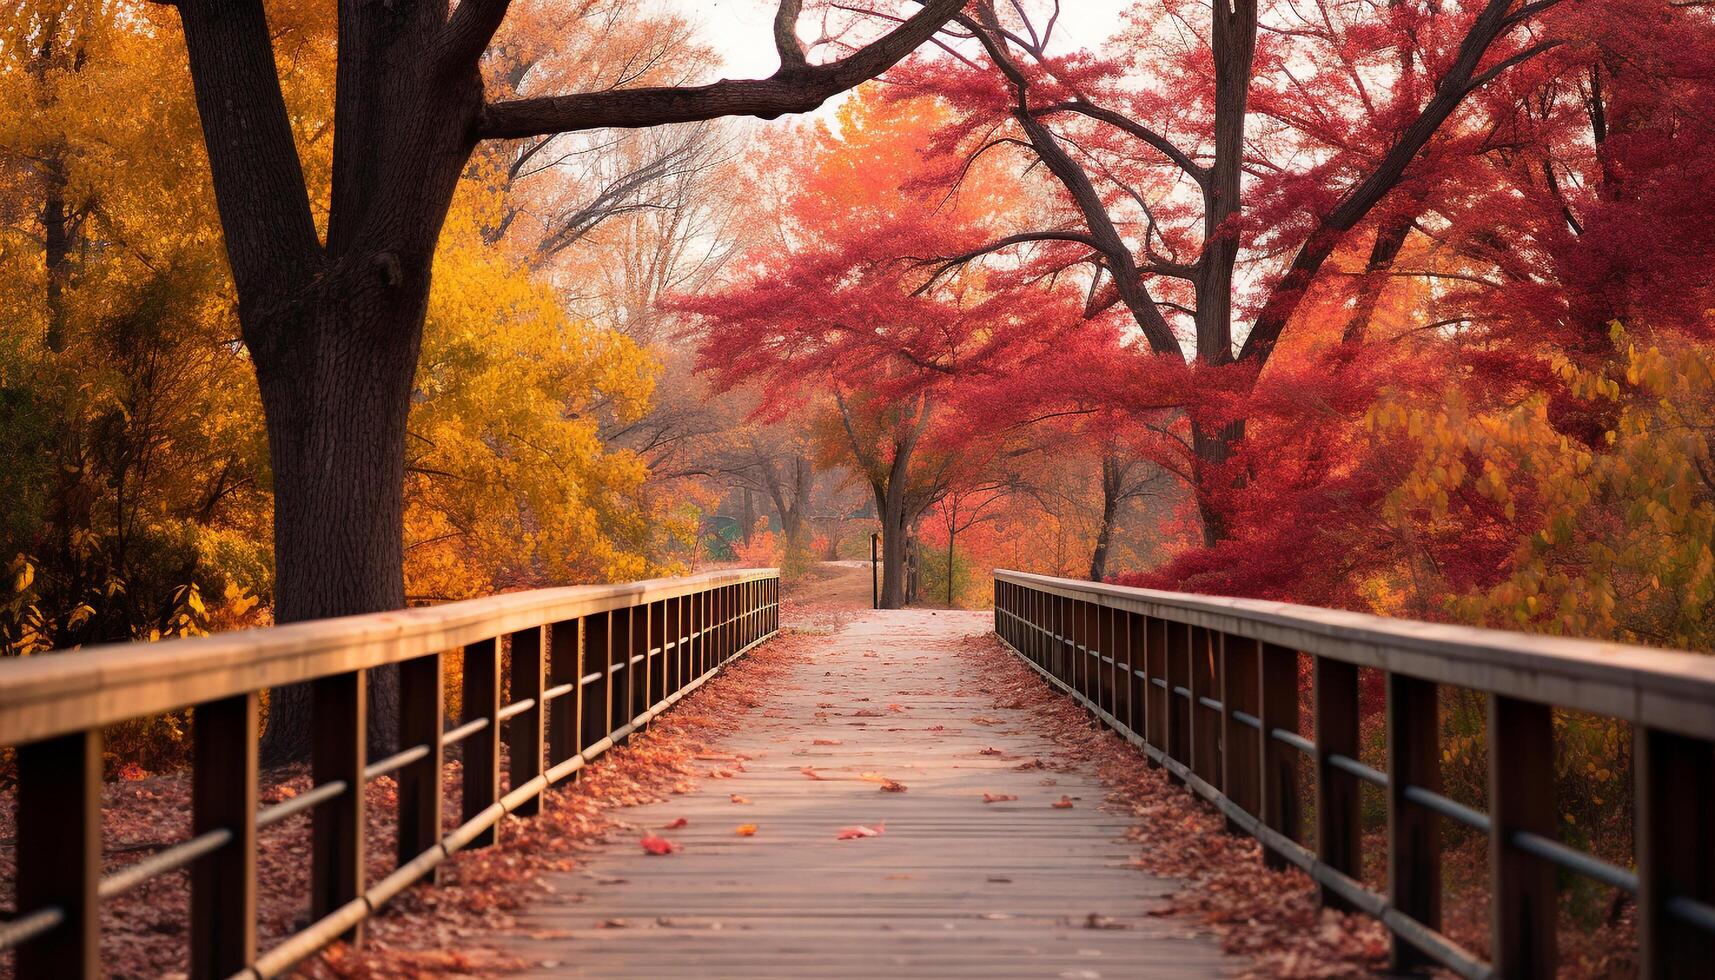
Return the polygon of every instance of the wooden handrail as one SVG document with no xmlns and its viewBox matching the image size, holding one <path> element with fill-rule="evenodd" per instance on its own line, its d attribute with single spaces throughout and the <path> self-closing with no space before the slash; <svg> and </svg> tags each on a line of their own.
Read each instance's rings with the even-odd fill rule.
<svg viewBox="0 0 1715 980">
<path fill-rule="evenodd" d="M 17 750 L 17 912 L 0 924 L 0 950 L 16 950 L 16 977 L 100 977 L 100 902 L 164 873 L 191 871 L 189 957 L 192 980 L 232 976 L 277 977 L 330 941 L 355 936 L 368 915 L 461 849 L 493 844 L 503 816 L 536 814 L 542 793 L 627 738 L 779 629 L 779 580 L 775 569 L 749 569 L 635 583 L 522 592 L 431 607 L 280 626 L 196 639 L 98 648 L 0 662 L 0 743 Z M 102 876 L 101 818 L 102 730 L 107 724 L 191 708 L 193 745 L 191 836 L 145 861 Z M 257 832 L 307 812 L 311 821 L 310 925 L 265 952 L 257 950 Z M 257 743 L 260 691 L 299 682 L 310 686 L 313 716 L 310 789 L 264 810 L 259 805 Z M 396 870 L 373 885 L 365 881 L 366 782 L 384 775 L 397 780 Z M 400 668 L 399 752 L 369 764 L 368 671 L 394 663 Z M 463 756 L 460 826 L 443 833 L 443 752 L 456 743 Z M 463 712 L 455 728 L 446 720 L 441 653 L 463 649 Z M 510 702 L 502 703 L 503 650 L 510 653 Z M 502 741 L 510 789 L 502 794 Z"/>
<path fill-rule="evenodd" d="M 0 660 L 0 745 L 14 745 L 179 709 L 228 696 L 404 661 L 427 653 L 454 649 L 547 622 L 566 621 L 724 586 L 778 577 L 774 569 L 743 569 L 623 584 L 578 586 L 516 592 L 425 607 L 289 624 L 148 644 L 109 644 L 71 652 Z"/>
<path fill-rule="evenodd" d="M 1613 717 L 1700 738 L 1715 739 L 1715 656 L 1630 645 L 1400 619 L 1281 602 L 1148 590 L 997 569 L 994 578 L 1070 598 L 1271 643 L 1352 664 Z"/>
<path fill-rule="evenodd" d="M 1406 970 L 1432 961 L 1464 977 L 1546 978 L 1555 975 L 1558 877 L 1579 874 L 1637 896 L 1642 977 L 1701 977 L 1715 958 L 1715 658 L 1687 653 L 1402 620 L 1281 603 L 1138 589 L 999 570 L 994 575 L 995 632 L 1016 654 L 1226 816 L 1229 827 L 1257 837 L 1271 866 L 1296 865 L 1312 876 L 1324 905 L 1374 915 L 1392 932 L 1391 967 Z M 1561 843 L 1554 799 L 1553 711 L 1561 707 L 1622 719 L 1634 729 L 1635 869 L 1615 865 Z M 1451 820 L 1489 837 L 1491 954 L 1487 963 L 1441 933 L 1441 820 Z M 1441 795 L 1438 690 L 1443 685 L 1472 689 L 1488 696 L 1488 813 Z M 1362 885 L 1361 782 L 1382 788 L 1388 806 L 1387 895 Z M 1359 761 L 1358 671 L 1377 668 L 1386 679 L 1386 772 Z M 1299 681 L 1306 658 L 1314 681 L 1313 740 L 1300 735 Z M 1302 842 L 1301 814 L 1314 810 L 1315 839 Z M 1314 787 L 1300 787 L 1299 762 L 1311 760 Z"/>
</svg>

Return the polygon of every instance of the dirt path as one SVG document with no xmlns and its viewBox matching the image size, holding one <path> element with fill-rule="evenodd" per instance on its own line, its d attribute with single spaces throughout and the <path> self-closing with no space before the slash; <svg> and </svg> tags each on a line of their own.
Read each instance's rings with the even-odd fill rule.
<svg viewBox="0 0 1715 980">
<path fill-rule="evenodd" d="M 1221 976 L 1233 967 L 1210 938 L 1192 938 L 1180 924 L 1147 913 L 1179 885 L 1130 868 L 1136 846 L 1122 839 L 1133 818 L 1102 805 L 1106 791 L 1088 766 L 1043 768 L 1056 746 L 1030 728 L 1027 710 L 997 706 L 968 639 L 990 628 L 982 613 L 863 610 L 772 685 L 769 704 L 704 760 L 711 773 L 696 792 L 624 812 L 635 829 L 595 852 L 579 871 L 552 877 L 555 897 L 524 912 L 510 947 L 541 976 L 660 977 L 1046 977 Z M 856 583 L 867 606 L 867 568 L 852 568 L 810 586 L 816 601 L 850 603 Z M 652 857 L 638 845 L 649 832 L 682 846 L 677 853 Z M 879 836 L 837 841 L 842 827 L 886 828 Z M 755 836 L 740 836 L 740 825 L 755 825 Z"/>
</svg>

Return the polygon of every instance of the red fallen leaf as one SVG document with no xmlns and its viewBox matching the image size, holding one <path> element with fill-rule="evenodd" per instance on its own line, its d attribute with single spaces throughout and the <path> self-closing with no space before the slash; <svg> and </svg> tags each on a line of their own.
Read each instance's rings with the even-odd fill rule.
<svg viewBox="0 0 1715 980">
<path fill-rule="evenodd" d="M 822 746 L 842 745 L 842 740 L 838 739 L 819 738 L 813 740 L 813 745 Z"/>
<path fill-rule="evenodd" d="M 982 801 L 986 804 L 991 803 L 1011 801 L 1017 800 L 1017 796 L 1012 794 L 995 794 L 984 792 Z"/>
<path fill-rule="evenodd" d="M 926 731 L 933 731 L 937 732 L 946 730 L 944 725 L 935 725 L 927 728 Z"/>
<path fill-rule="evenodd" d="M 907 786 L 892 779 L 885 779 L 880 786 L 881 792 L 902 793 L 907 791 Z"/>
<path fill-rule="evenodd" d="M 805 766 L 800 769 L 801 774 L 810 779 L 819 781 L 824 780 L 824 777 L 815 772 L 813 767 Z"/>
<path fill-rule="evenodd" d="M 1059 800 L 1051 804 L 1053 808 L 1059 808 L 1063 809 L 1070 808 L 1074 806 L 1072 799 L 1068 796 L 1063 794 Z"/>
<path fill-rule="evenodd" d="M 999 756 L 1004 755 L 1003 751 L 997 748 L 991 747 L 984 747 L 979 753 L 980 755 L 987 756 Z"/>
<path fill-rule="evenodd" d="M 739 826 L 734 830 L 738 836 L 749 837 L 755 835 L 758 829 L 757 825 L 753 824 L 744 824 Z"/>
<path fill-rule="evenodd" d="M 688 819 L 684 817 L 678 817 L 664 825 L 662 829 L 678 829 L 688 825 Z"/>
<path fill-rule="evenodd" d="M 656 835 L 650 834 L 645 836 L 640 840 L 641 845 L 646 852 L 653 855 L 668 855 L 681 849 L 679 845 Z"/>
<path fill-rule="evenodd" d="M 738 794 L 731 794 L 730 797 L 731 802 L 735 804 L 748 804 L 751 802 L 748 798 Z"/>
<path fill-rule="evenodd" d="M 867 709 L 862 709 L 853 713 L 852 717 L 882 717 L 883 713 Z"/>
<path fill-rule="evenodd" d="M 874 828 L 859 825 L 844 827 L 839 830 L 836 836 L 836 840 L 849 840 L 880 836 L 884 834 L 884 823 L 878 823 Z"/>
<path fill-rule="evenodd" d="M 896 703 L 891 703 L 887 705 L 888 710 L 894 712 L 902 712 L 906 710 L 904 706 Z"/>
</svg>

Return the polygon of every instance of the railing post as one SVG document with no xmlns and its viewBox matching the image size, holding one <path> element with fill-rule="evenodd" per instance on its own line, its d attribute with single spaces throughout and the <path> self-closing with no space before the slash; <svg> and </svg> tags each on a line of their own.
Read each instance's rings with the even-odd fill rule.
<svg viewBox="0 0 1715 980">
<path fill-rule="evenodd" d="M 1151 616 L 1146 623 L 1146 672 L 1149 676 L 1146 692 L 1147 712 L 1147 742 L 1165 754 L 1168 750 L 1169 744 L 1171 692 L 1155 682 L 1158 678 L 1165 684 L 1168 671 L 1169 649 L 1168 643 L 1169 623 L 1162 619 Z M 1158 762 L 1152 758 L 1149 764 L 1159 766 Z"/>
<path fill-rule="evenodd" d="M 543 635 L 546 628 L 540 626 L 510 634 L 510 701 L 515 702 L 528 698 L 536 701 L 532 707 L 512 717 L 508 723 L 507 738 L 510 787 L 515 789 L 534 779 L 542 770 L 544 743 L 543 679 L 545 669 Z M 540 794 L 520 802 L 512 812 L 520 816 L 531 816 L 540 812 Z"/>
<path fill-rule="evenodd" d="M 1678 896 L 1715 905 L 1715 749 L 1711 743 L 1639 725 L 1634 732 L 1634 766 L 1637 782 L 1635 837 L 1639 878 L 1639 914 L 1640 978 L 1647 980 L 1681 980 L 1707 975 L 1715 961 L 1715 935 L 1678 920 L 1667 910 L 1667 902 Z"/>
<path fill-rule="evenodd" d="M 98 890 L 102 860 L 100 811 L 102 771 L 101 734 L 92 730 L 20 746 L 16 755 L 18 780 L 16 857 L 17 865 L 16 900 L 19 911 L 27 914 L 48 907 L 60 907 L 66 918 L 56 928 L 23 944 L 16 953 L 15 968 L 19 978 L 100 978 Z"/>
<path fill-rule="evenodd" d="M 599 612 L 582 619 L 583 643 L 582 670 L 587 681 L 580 688 L 581 746 L 585 751 L 607 736 L 612 729 L 610 713 L 612 682 L 610 641 L 612 612 Z"/>
<path fill-rule="evenodd" d="M 580 711 L 583 695 L 580 633 L 581 621 L 575 619 L 554 623 L 549 628 L 549 643 L 548 682 L 551 686 L 572 685 L 572 690 L 550 702 L 548 717 L 548 760 L 550 768 L 568 760 L 581 751 Z"/>
<path fill-rule="evenodd" d="M 1109 659 L 1102 662 L 1103 707 L 1115 720 L 1119 721 L 1119 698 L 1118 681 L 1122 651 L 1120 618 L 1122 614 L 1115 608 L 1104 605 L 1099 607 L 1101 611 L 1102 631 L 1101 653 Z"/>
<path fill-rule="evenodd" d="M 610 694 L 609 703 L 609 735 L 629 724 L 631 716 L 631 676 L 634 672 L 630 664 L 632 611 L 629 607 L 612 610 L 609 615 L 609 671 Z M 622 745 L 627 741 L 627 737 L 616 737 L 615 742 Z"/>
<path fill-rule="evenodd" d="M 1272 736 L 1276 729 L 1296 734 L 1299 729 L 1299 655 L 1296 650 L 1265 643 L 1261 649 L 1260 680 L 1260 707 L 1262 760 L 1261 819 L 1265 825 L 1294 841 L 1299 841 L 1302 835 L 1302 807 L 1298 775 L 1299 759 L 1295 749 Z M 1264 865 L 1279 870 L 1288 866 L 1286 858 L 1266 846 L 1263 851 Z"/>
<path fill-rule="evenodd" d="M 1136 685 L 1133 670 L 1134 651 L 1133 636 L 1136 614 L 1115 610 L 1114 660 L 1114 686 L 1115 708 L 1113 713 L 1120 724 L 1128 731 L 1135 732 L 1134 718 Z"/>
<path fill-rule="evenodd" d="M 399 666 L 400 699 L 399 742 L 401 750 L 423 744 L 430 750 L 424 758 L 403 767 L 397 772 L 397 863 L 402 866 L 437 844 L 442 836 L 442 793 L 444 708 L 443 659 L 440 652 L 402 662 Z M 429 872 L 428 883 L 439 883 L 439 866 Z"/>
<path fill-rule="evenodd" d="M 259 803 L 257 737 L 259 733 L 258 695 L 253 692 L 195 706 L 193 716 L 192 836 L 224 828 L 232 834 L 230 842 L 192 865 L 190 875 L 191 894 L 189 976 L 194 980 L 230 977 L 251 963 L 256 954 L 256 817 Z"/>
<path fill-rule="evenodd" d="M 312 682 L 312 782 L 317 786 L 337 779 L 346 783 L 347 791 L 312 810 L 311 919 L 318 920 L 360 896 L 364 889 L 365 768 L 368 696 L 366 671 L 359 670 L 317 679 Z M 360 923 L 341 937 L 354 944 L 361 942 L 363 927 Z"/>
<path fill-rule="evenodd" d="M 1235 718 L 1236 711 L 1260 718 L 1259 641 L 1225 634 L 1221 644 L 1220 685 L 1222 736 L 1222 792 L 1244 811 L 1254 816 L 1260 815 L 1262 773 L 1260 764 L 1262 748 L 1261 734 Z M 1229 823 L 1229 830 L 1239 829 Z"/>
<path fill-rule="evenodd" d="M 671 692 L 668 676 L 668 662 L 669 658 L 667 620 L 668 600 L 662 599 L 650 605 L 649 648 L 651 652 L 649 658 L 650 672 L 649 704 L 653 705 L 665 699 Z"/>
<path fill-rule="evenodd" d="M 500 664 L 498 638 L 466 644 L 462 672 L 462 721 L 466 723 L 485 716 L 490 723 L 463 741 L 463 778 L 461 798 L 462 821 L 469 822 L 499 800 L 499 752 Z M 469 847 L 478 848 L 493 845 L 498 840 L 499 826 L 497 822 L 473 837 Z"/>
<path fill-rule="evenodd" d="M 1147 738 L 1148 724 L 1148 698 L 1149 685 L 1137 672 L 1146 671 L 1147 659 L 1147 633 L 1148 619 L 1141 614 L 1131 613 L 1127 615 L 1128 670 L 1127 675 L 1129 711 L 1128 725 L 1136 735 Z"/>
<path fill-rule="evenodd" d="M 1398 910 L 1437 932 L 1441 923 L 1441 861 L 1440 828 L 1434 813 L 1409 801 L 1405 792 L 1410 786 L 1440 793 L 1439 725 L 1437 684 L 1394 673 L 1387 675 L 1388 817 L 1388 877 L 1390 902 Z M 1396 933 L 1390 936 L 1390 970 L 1407 971 L 1433 962 Z"/>
<path fill-rule="evenodd" d="M 682 597 L 675 597 L 663 601 L 663 628 L 661 639 L 664 684 L 663 695 L 670 696 L 683 688 L 684 680 L 680 659 L 680 641 L 683 632 L 680 620 L 683 604 Z"/>
<path fill-rule="evenodd" d="M 1191 695 L 1187 708 L 1191 722 L 1190 763 L 1193 770 L 1212 786 L 1221 786 L 1220 715 L 1203 703 L 1203 698 L 1212 698 L 1220 689 L 1217 672 L 1222 634 L 1212 629 L 1192 626 L 1190 630 L 1189 686 Z"/>
<path fill-rule="evenodd" d="M 1554 783 L 1554 749 L 1551 707 L 1542 704 L 1491 694 L 1488 701 L 1491 897 L 1491 960 L 1497 977 L 1509 978 L 1548 978 L 1556 975 L 1556 869 L 1551 865 L 1512 846 L 1511 835 L 1524 830 L 1554 839 L 1557 835 Z"/>
<path fill-rule="evenodd" d="M 1187 700 L 1180 695 L 1179 690 L 1188 688 L 1191 650 L 1189 625 L 1169 620 L 1166 625 L 1167 635 L 1166 666 L 1166 740 L 1163 748 L 1168 757 L 1182 763 L 1189 763 L 1189 749 L 1190 731 Z M 1181 777 L 1169 770 L 1169 778 L 1176 782 L 1184 782 Z"/>
<path fill-rule="evenodd" d="M 1316 817 L 1318 857 L 1332 869 L 1358 880 L 1361 873 L 1361 848 L 1360 787 L 1356 776 L 1331 764 L 1330 757 L 1337 754 L 1356 759 L 1359 753 L 1358 672 L 1354 665 L 1319 656 L 1314 658 L 1314 682 L 1317 797 Z M 1320 905 L 1350 911 L 1350 903 L 1325 885 L 1318 885 Z"/>
</svg>

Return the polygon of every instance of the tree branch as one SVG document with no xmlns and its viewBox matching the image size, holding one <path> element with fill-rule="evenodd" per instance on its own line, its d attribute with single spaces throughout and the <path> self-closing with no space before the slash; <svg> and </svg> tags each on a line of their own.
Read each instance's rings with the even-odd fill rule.
<svg viewBox="0 0 1715 980">
<path fill-rule="evenodd" d="M 1082 98 L 1031 109 L 1032 115 L 1039 116 L 1062 112 L 1073 112 L 1104 122 L 1129 134 L 1159 151 L 1201 186 L 1207 184 L 1209 168 L 1199 165 L 1186 153 L 1160 133 L 1117 112 L 1091 103 Z"/>
<path fill-rule="evenodd" d="M 751 80 L 724 80 L 698 87 L 650 87 L 504 101 L 484 106 L 476 135 L 480 139 L 506 139 L 600 128 L 636 128 L 738 115 L 768 118 L 815 109 L 833 95 L 880 75 L 925 42 L 963 6 L 964 0 L 926 0 L 921 9 L 883 37 L 836 62 L 791 69 L 785 65 L 770 78 Z"/>
</svg>

